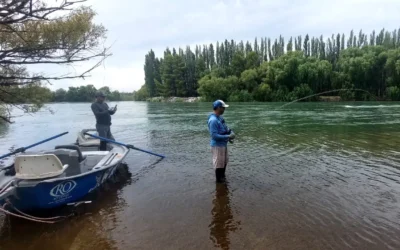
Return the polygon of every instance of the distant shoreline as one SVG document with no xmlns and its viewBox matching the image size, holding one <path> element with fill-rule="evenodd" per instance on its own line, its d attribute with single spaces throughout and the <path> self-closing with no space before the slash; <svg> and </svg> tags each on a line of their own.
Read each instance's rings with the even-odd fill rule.
<svg viewBox="0 0 400 250">
<path fill-rule="evenodd" d="M 153 98 L 148 98 L 147 97 L 146 102 L 161 102 L 174 103 L 185 102 L 189 103 L 198 102 L 207 102 L 201 97 L 151 97 Z M 338 96 L 322 96 L 318 98 L 320 102 L 340 102 L 343 100 Z M 310 101 L 302 101 L 305 102 L 312 102 Z M 311 101 L 314 102 L 316 101 Z M 263 102 L 258 102 L 261 103 Z M 264 102 L 267 103 L 269 102 Z"/>
<path fill-rule="evenodd" d="M 113 101 L 106 100 L 106 102 L 128 102 L 132 101 L 137 102 L 152 102 L 157 103 L 155 102 L 170 103 L 187 103 L 206 102 L 210 102 L 201 97 L 153 97 L 151 98 L 147 98 L 147 99 L 143 101 L 125 100 L 116 101 L 112 100 Z M 321 96 L 316 100 L 308 101 L 307 99 L 305 100 L 300 101 L 303 102 L 377 102 L 375 101 L 384 102 L 389 102 L 393 100 L 382 99 L 382 100 L 359 101 L 353 100 L 344 100 L 339 96 Z M 55 103 L 93 103 L 91 102 L 49 102 L 46 104 Z M 271 102 L 249 101 L 243 103 L 249 103 L 253 102 L 262 103 L 269 103 Z M 288 103 L 291 101 L 287 101 Z"/>
</svg>

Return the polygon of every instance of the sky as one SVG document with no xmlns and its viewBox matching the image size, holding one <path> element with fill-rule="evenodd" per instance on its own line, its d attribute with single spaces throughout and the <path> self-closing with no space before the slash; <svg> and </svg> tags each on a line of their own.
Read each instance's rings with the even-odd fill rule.
<svg viewBox="0 0 400 250">
<path fill-rule="evenodd" d="M 353 28 L 357 35 L 361 28 L 367 34 L 373 30 L 379 31 L 383 28 L 390 31 L 400 28 L 400 0 L 394 0 L 290 0 L 164 0 L 88 0 L 84 5 L 90 5 L 97 13 L 94 22 L 103 24 L 108 31 L 107 35 L 106 46 L 112 45 L 111 50 L 112 56 L 106 59 L 103 65 L 91 72 L 91 77 L 83 79 L 53 81 L 50 88 L 54 90 L 60 88 L 92 84 L 97 88 L 107 86 L 114 90 L 129 92 L 137 90 L 144 84 L 144 58 L 150 49 L 154 50 L 157 57 L 161 57 L 166 47 L 185 48 L 189 44 L 194 52 L 195 44 L 208 44 L 227 39 L 242 40 L 249 40 L 253 43 L 255 37 L 268 37 L 274 39 L 282 35 L 287 39 L 291 36 L 305 35 L 330 37 L 332 34 L 343 33 L 347 36 Z M 53 74 L 81 72 L 95 64 L 95 61 L 80 64 L 73 67 L 63 67 L 59 66 L 40 68 L 40 72 Z"/>
</svg>

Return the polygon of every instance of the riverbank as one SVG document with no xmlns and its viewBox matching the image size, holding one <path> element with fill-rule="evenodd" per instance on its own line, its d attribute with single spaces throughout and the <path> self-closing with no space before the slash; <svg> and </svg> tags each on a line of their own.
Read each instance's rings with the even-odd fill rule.
<svg viewBox="0 0 400 250">
<path fill-rule="evenodd" d="M 149 98 L 145 100 L 148 102 L 167 102 L 171 103 L 180 102 L 188 102 L 190 103 L 203 101 L 201 97 L 152 97 L 154 98 Z"/>
<path fill-rule="evenodd" d="M 147 98 L 146 101 L 149 102 L 166 102 L 168 103 L 185 102 L 191 103 L 196 102 L 203 102 L 205 101 L 204 98 L 200 97 L 153 97 L 151 98 Z M 318 101 L 325 102 L 338 102 L 342 101 L 341 97 L 339 96 L 320 96 L 318 100 Z"/>
</svg>

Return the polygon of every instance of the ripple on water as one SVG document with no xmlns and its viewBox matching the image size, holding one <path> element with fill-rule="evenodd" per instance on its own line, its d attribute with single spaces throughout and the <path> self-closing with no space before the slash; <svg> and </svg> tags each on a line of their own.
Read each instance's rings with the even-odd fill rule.
<svg viewBox="0 0 400 250">
<path fill-rule="evenodd" d="M 133 150 L 126 159 L 129 167 L 129 182 L 111 187 L 94 200 L 90 215 L 82 216 L 68 223 L 55 226 L 41 226 L 13 220 L 10 224 L 4 223 L 0 233 L 0 249 L 86 249 L 90 248 L 107 249 L 272 249 L 400 249 L 400 215 L 399 211 L 400 183 L 399 153 L 396 148 L 400 140 L 398 129 L 400 105 L 349 105 L 321 103 L 315 104 L 293 104 L 280 109 L 281 104 L 232 104 L 224 117 L 237 136 L 234 144 L 229 144 L 230 162 L 227 168 L 227 185 L 215 185 L 206 119 L 211 110 L 208 103 L 187 104 L 127 103 L 119 103 L 119 113 L 113 117 L 113 133 L 118 140 L 168 156 L 164 160 Z M 93 118 L 86 104 L 55 105 L 58 112 L 52 117 L 45 112 L 37 114 L 41 118 L 34 122 L 31 117 L 18 118 L 16 125 L 0 130 L 0 147 L 5 152 L 11 144 L 23 145 L 29 133 L 33 142 L 65 129 L 73 134 L 54 143 L 67 143 L 82 126 L 93 126 Z M 61 119 L 76 115 L 77 119 Z M 47 130 L 39 130 L 42 125 Z"/>
</svg>

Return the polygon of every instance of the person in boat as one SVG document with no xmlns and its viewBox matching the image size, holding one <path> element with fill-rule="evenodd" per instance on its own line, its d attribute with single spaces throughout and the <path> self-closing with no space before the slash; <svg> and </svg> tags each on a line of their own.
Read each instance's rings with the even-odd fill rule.
<svg viewBox="0 0 400 250">
<path fill-rule="evenodd" d="M 95 98 L 96 96 L 96 100 L 93 104 L 92 102 L 91 108 L 95 116 L 96 120 L 96 129 L 100 137 L 103 137 L 111 140 L 115 140 L 111 132 L 111 115 L 115 114 L 117 110 L 117 106 L 114 106 L 116 107 L 110 109 L 106 102 L 105 101 L 106 96 L 100 91 L 96 93 Z M 100 144 L 100 150 L 103 151 L 107 150 L 107 142 L 105 141 L 101 141 Z"/>
<path fill-rule="evenodd" d="M 225 172 L 228 161 L 228 152 L 227 145 L 228 141 L 232 143 L 235 136 L 234 132 L 227 126 L 223 117 L 222 116 L 225 110 L 229 105 L 225 104 L 222 100 L 216 100 L 213 104 L 213 113 L 208 116 L 208 127 L 211 139 L 210 141 L 212 156 L 213 165 L 215 169 L 216 182 L 225 182 Z"/>
</svg>

